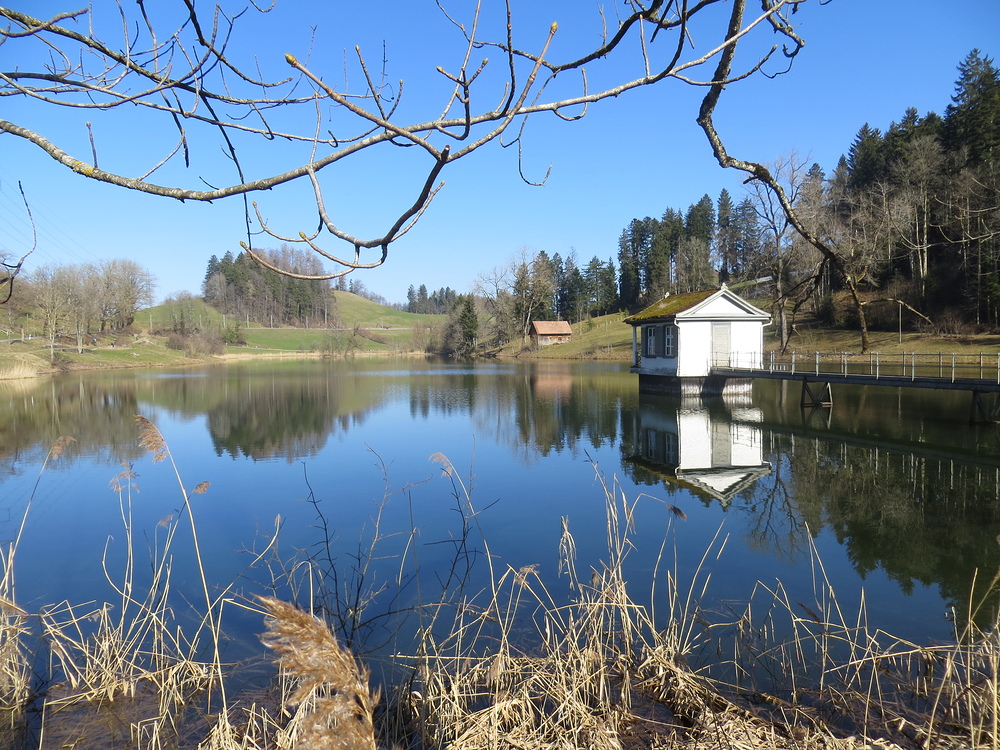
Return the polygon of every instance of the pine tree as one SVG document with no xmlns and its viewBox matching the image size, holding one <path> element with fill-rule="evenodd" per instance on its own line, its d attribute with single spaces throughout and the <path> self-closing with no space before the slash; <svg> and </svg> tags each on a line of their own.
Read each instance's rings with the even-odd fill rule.
<svg viewBox="0 0 1000 750">
<path fill-rule="evenodd" d="M 978 49 L 973 49 L 959 67 L 960 76 L 952 100 L 945 113 L 945 142 L 950 151 L 957 152 L 964 149 L 967 155 L 966 165 L 976 167 L 996 164 L 1000 153 L 1000 75 L 991 58 L 982 56 Z"/>
<path fill-rule="evenodd" d="M 469 294 L 459 298 L 460 312 L 458 321 L 460 336 L 460 353 L 467 355 L 474 351 L 477 343 L 479 323 L 475 307 L 473 295 Z"/>
<path fill-rule="evenodd" d="M 883 148 L 884 142 L 880 131 L 876 128 L 872 128 L 866 122 L 859 131 L 849 150 L 847 159 L 848 175 L 848 185 L 853 190 L 859 190 L 867 187 L 881 178 L 884 174 L 885 161 Z"/>
<path fill-rule="evenodd" d="M 674 277 L 673 269 L 679 246 L 684 236 L 684 220 L 680 211 L 667 207 L 655 228 L 646 273 L 647 283 L 646 300 L 653 301 L 661 298 L 673 289 Z"/>
<path fill-rule="evenodd" d="M 622 231 L 619 240 L 619 299 L 622 306 L 628 310 L 637 306 L 642 292 L 641 279 L 641 267 L 642 255 L 641 240 L 636 230 L 640 224 L 639 220 L 633 220 L 627 228 Z"/>
<path fill-rule="evenodd" d="M 720 194 L 717 205 L 716 249 L 720 264 L 719 275 L 721 281 L 728 281 L 733 274 L 737 264 L 737 244 L 735 230 L 734 206 L 729 191 L 723 188 Z"/>
<path fill-rule="evenodd" d="M 715 228 L 715 213 L 714 204 L 709 195 L 705 194 L 697 203 L 690 206 L 685 216 L 685 233 L 687 237 L 692 237 L 703 241 L 707 247 L 711 247 Z"/>
<path fill-rule="evenodd" d="M 731 277 L 742 278 L 757 276 L 760 269 L 755 265 L 760 255 L 761 231 L 757 215 L 752 200 L 748 197 L 742 200 L 736 207 L 733 220 L 734 250 L 734 258 L 730 266 Z"/>
</svg>

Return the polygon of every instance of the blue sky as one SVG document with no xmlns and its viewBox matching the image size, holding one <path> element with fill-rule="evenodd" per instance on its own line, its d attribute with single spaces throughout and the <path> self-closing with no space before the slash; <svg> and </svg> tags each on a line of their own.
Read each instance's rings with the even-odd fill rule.
<svg viewBox="0 0 1000 750">
<path fill-rule="evenodd" d="M 415 230 L 393 246 L 384 267 L 354 274 L 371 290 L 401 303 L 410 284 L 470 291 L 479 275 L 501 265 L 522 247 L 566 255 L 574 249 L 582 262 L 616 256 L 618 235 L 633 217 L 659 216 L 667 206 L 683 210 L 707 193 L 715 200 L 722 188 L 741 198 L 741 175 L 720 169 L 695 121 L 701 90 L 669 82 L 595 105 L 586 118 L 569 124 L 550 117 L 531 120 L 524 141 L 525 176 L 539 180 L 551 164 L 551 175 L 545 187 L 529 187 L 519 178 L 516 151 L 491 145 L 444 170 L 445 186 Z M 765 162 L 792 151 L 830 172 L 864 122 L 883 130 L 909 107 L 942 114 L 952 95 L 959 62 L 975 47 L 994 59 L 1000 51 L 1000 4 L 994 0 L 959 0 L 947 6 L 926 0 L 834 0 L 826 5 L 808 2 L 794 18 L 807 44 L 789 74 L 773 79 L 758 77 L 729 87 L 716 112 L 717 125 L 732 154 Z M 243 232 L 242 201 L 234 197 L 206 206 L 128 192 L 75 175 L 23 140 L 2 134 L 0 148 L 0 249 L 19 257 L 30 245 L 30 231 L 16 183 L 23 184 L 39 234 L 38 248 L 26 264 L 28 271 L 45 264 L 84 263 L 117 257 L 135 258 L 157 277 L 159 298 L 184 289 L 198 294 L 209 256 L 238 251 Z M 392 78 L 405 77 L 404 119 L 430 119 L 440 107 L 433 85 L 434 65 L 452 66 L 462 46 L 431 2 L 390 3 L 375 15 L 365 3 L 280 1 L 277 10 L 264 19 L 251 19 L 248 36 L 240 38 L 264 65 L 280 73 L 286 51 L 305 58 L 312 23 L 318 40 L 311 65 L 332 80 L 342 80 L 345 55 L 360 43 L 377 68 L 385 47 Z M 92 121 L 102 168 L 123 164 L 130 175 L 159 160 L 172 146 L 173 136 L 154 122 L 126 112 L 75 114 L 6 98 L 0 117 L 35 127 L 78 158 L 90 160 L 84 119 Z M 354 162 L 324 181 L 341 227 L 360 236 L 381 233 L 390 215 L 407 202 L 419 173 L 415 154 L 392 149 Z M 516 19 L 519 42 L 535 49 L 553 20 L 561 24 L 550 57 L 561 58 L 595 38 L 596 7 L 585 0 L 529 3 Z M 269 222 L 288 235 L 317 225 L 310 192 L 305 184 L 255 196 Z M 216 142 L 194 142 L 192 169 L 167 168 L 163 177 L 191 181 L 219 164 Z M 242 152 L 249 169 L 263 171 L 294 156 L 260 143 Z M 44 18 L 79 4 L 36 0 L 11 4 Z M 0 45 L 0 70 L 20 65 L 17 47 Z M 276 248 L 281 242 L 266 237 L 259 245 Z"/>
</svg>

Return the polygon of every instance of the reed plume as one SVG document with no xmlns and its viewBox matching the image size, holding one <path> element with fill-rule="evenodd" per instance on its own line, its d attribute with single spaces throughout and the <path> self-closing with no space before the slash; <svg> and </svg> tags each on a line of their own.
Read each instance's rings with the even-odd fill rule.
<svg viewBox="0 0 1000 750">
<path fill-rule="evenodd" d="M 341 645 L 321 620 L 285 602 L 269 597 L 258 597 L 269 613 L 264 643 L 278 654 L 282 668 L 297 680 L 297 687 L 287 702 L 299 708 L 287 731 L 294 747 L 304 750 L 315 748 L 341 748 L 345 750 L 374 750 L 373 710 L 379 696 L 368 688 L 369 670 Z"/>
</svg>

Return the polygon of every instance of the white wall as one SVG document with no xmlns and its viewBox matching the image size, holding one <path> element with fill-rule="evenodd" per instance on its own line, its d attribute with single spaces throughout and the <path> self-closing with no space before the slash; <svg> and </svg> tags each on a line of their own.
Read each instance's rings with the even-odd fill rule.
<svg viewBox="0 0 1000 750">
<path fill-rule="evenodd" d="M 747 315 L 746 311 L 738 307 L 724 297 L 719 297 L 712 300 L 705 306 L 699 309 L 696 316 L 700 317 L 721 319 L 735 319 Z"/>
<path fill-rule="evenodd" d="M 733 467 L 754 467 L 762 465 L 763 461 L 761 433 L 759 427 L 743 424 L 732 424 L 732 440 L 731 463 Z"/>
<path fill-rule="evenodd" d="M 639 369 L 642 373 L 690 378 L 702 378 L 708 375 L 711 363 L 713 347 L 712 336 L 712 323 L 725 321 L 730 323 L 730 343 L 731 361 L 734 366 L 743 367 L 760 366 L 763 356 L 763 322 L 759 320 L 744 320 L 748 313 L 724 297 L 719 297 L 711 301 L 694 315 L 679 314 L 675 320 L 677 329 L 677 358 L 641 356 L 641 365 Z"/>
<path fill-rule="evenodd" d="M 712 464 L 712 432 L 710 415 L 707 409 L 686 410 L 681 409 L 678 414 L 679 470 L 686 470 L 710 468 Z"/>
<path fill-rule="evenodd" d="M 732 356 L 731 360 L 734 366 L 741 367 L 759 366 L 762 360 L 763 338 L 763 324 L 758 321 L 733 321 L 731 325 L 731 348 Z"/>
<path fill-rule="evenodd" d="M 712 334 L 710 321 L 690 320 L 678 320 L 678 366 L 677 375 L 683 377 L 707 377 L 712 351 Z"/>
</svg>

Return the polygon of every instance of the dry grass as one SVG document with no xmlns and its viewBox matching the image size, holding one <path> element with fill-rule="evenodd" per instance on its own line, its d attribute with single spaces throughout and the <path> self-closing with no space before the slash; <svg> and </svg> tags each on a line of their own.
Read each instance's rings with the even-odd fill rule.
<svg viewBox="0 0 1000 750">
<path fill-rule="evenodd" d="M 188 709 L 196 697 L 203 697 L 208 712 L 213 700 L 225 705 L 224 667 L 219 654 L 223 595 L 209 595 L 189 496 L 181 484 L 182 514 L 163 520 L 164 534 L 155 536 L 152 550 L 138 550 L 131 516 L 136 477 L 126 464 L 110 485 L 118 494 L 125 541 L 123 570 L 111 570 L 106 559 L 104 573 L 118 601 L 88 605 L 64 604 L 43 608 L 37 617 L 43 642 L 48 646 L 49 678 L 59 680 L 44 690 L 41 731 L 43 743 L 58 743 L 74 737 L 97 737 L 99 742 L 127 738 L 138 747 L 158 747 L 174 743 L 193 719 Z M 199 624 L 190 629 L 179 626 L 171 583 L 172 558 L 178 553 L 195 557 L 205 593 Z M 154 462 L 172 459 L 163 437 L 149 421 L 139 417 L 140 445 L 153 454 Z M 185 516 L 190 520 L 193 550 L 179 549 L 176 534 Z M 150 556 L 151 570 L 140 573 L 136 562 L 144 552 Z"/>
<path fill-rule="evenodd" d="M 758 586 L 744 612 L 713 623 L 700 605 L 711 583 L 707 571 L 726 544 L 720 535 L 689 579 L 679 579 L 666 536 L 647 591 L 627 579 L 636 502 L 599 476 L 606 500 L 606 558 L 589 565 L 581 564 L 567 519 L 559 543 L 559 571 L 569 594 L 557 594 L 532 566 L 502 569 L 490 553 L 465 483 L 444 456 L 436 455 L 460 503 L 463 522 L 455 556 L 471 557 L 474 536 L 491 573 L 486 590 L 471 596 L 466 575 L 453 575 L 435 603 L 421 606 L 423 625 L 413 650 L 394 656 L 396 671 L 386 701 L 369 686 L 369 671 L 318 617 L 273 597 L 260 597 L 268 630 L 262 639 L 279 657 L 281 680 L 273 697 L 226 695 L 227 668 L 219 658 L 224 604 L 234 602 L 230 586 L 211 594 L 200 553 L 191 497 L 208 489 L 204 482 L 189 493 L 179 481 L 183 512 L 168 520 L 153 552 L 150 578 L 137 575 L 130 508 L 134 477 L 126 466 L 116 479 L 128 553 L 123 571 L 104 570 L 118 598 L 115 604 L 57 605 L 30 616 L 15 603 L 13 569 L 17 541 L 4 551 L 0 598 L 0 707 L 12 746 L 23 729 L 25 705 L 32 700 L 29 639 L 39 634 L 48 645 L 48 678 L 36 700 L 42 711 L 42 747 L 196 747 L 211 750 L 442 748 L 456 750 L 515 749 L 814 750 L 892 748 L 943 750 L 1000 748 L 1000 633 L 967 625 L 950 645 L 918 646 L 867 628 L 863 607 L 851 620 L 840 605 L 816 555 L 814 603 L 802 604 L 780 586 Z M 196 556 L 203 596 L 194 628 L 180 626 L 171 607 L 170 560 L 177 553 Z M 167 443 L 152 424 L 140 418 L 140 442 L 157 460 L 172 461 Z M 732 656 L 712 662 L 728 679 L 712 678 L 699 660 L 705 651 Z M 181 549 L 176 534 L 180 524 L 189 527 L 191 548 Z M 52 461 L 71 443 L 62 439 L 48 455 Z M 981 621 L 972 604 L 960 622 Z M 377 528 L 371 544 L 385 537 Z M 668 507 L 672 520 L 684 514 Z"/>
<path fill-rule="evenodd" d="M 456 610 L 453 624 L 441 638 L 425 630 L 421 657 L 416 662 L 418 690 L 410 694 L 410 706 L 424 747 L 476 750 L 490 748 L 592 748 L 599 750 L 640 747 L 663 748 L 804 748 L 861 747 L 854 739 L 838 740 L 821 728 L 764 719 L 723 697 L 719 686 L 690 667 L 687 660 L 707 636 L 697 601 L 709 581 L 701 565 L 691 581 L 682 585 L 673 575 L 665 575 L 670 612 L 657 624 L 650 607 L 636 603 L 622 574 L 629 551 L 634 506 L 627 503 L 619 487 L 605 486 L 609 559 L 591 571 L 588 582 L 582 582 L 573 557 L 575 546 L 567 528 L 561 541 L 561 569 L 567 576 L 573 592 L 569 602 L 558 603 L 532 567 L 506 571 L 496 579 L 485 603 L 466 602 Z M 525 616 L 534 632 L 526 630 Z"/>
<path fill-rule="evenodd" d="M 296 690 L 286 699 L 286 705 L 299 707 L 293 719 L 283 733 L 292 746 L 304 750 L 327 748 L 342 748 L 346 750 L 374 750 L 376 746 L 373 725 L 374 706 L 378 703 L 378 692 L 369 690 L 369 670 L 360 664 L 350 652 L 343 648 L 321 620 L 289 604 L 270 597 L 262 597 L 261 601 L 269 613 L 268 630 L 263 642 L 278 654 L 282 669 L 294 679 Z"/>
<path fill-rule="evenodd" d="M 40 358 L 30 354 L 15 354 L 3 351 L 0 355 L 0 381 L 31 379 L 49 371 L 48 363 Z"/>
<path fill-rule="evenodd" d="M 791 598 L 780 584 L 769 588 L 760 584 L 745 612 L 733 623 L 738 634 L 735 661 L 741 684 L 735 687 L 742 692 L 765 697 L 772 708 L 768 714 L 786 719 L 792 716 L 796 722 L 845 727 L 909 748 L 1000 748 L 1000 682 L 1000 637 L 995 613 L 989 631 L 977 628 L 975 604 L 955 618 L 965 623 L 952 643 L 917 645 L 868 626 L 864 600 L 854 618 L 847 618 L 813 549 L 816 606 L 811 607 Z M 995 589 L 1000 573 L 987 588 L 984 602 Z M 785 699 L 774 696 L 780 690 Z"/>
<path fill-rule="evenodd" d="M 6 589 L 0 599 L 0 746 L 13 746 L 13 740 L 23 728 L 25 717 L 25 708 L 29 700 L 30 670 L 26 643 L 28 636 L 28 615 L 9 598 Z"/>
<path fill-rule="evenodd" d="M 26 709 L 31 699 L 32 654 L 28 644 L 31 639 L 30 615 L 16 604 L 15 567 L 16 553 L 21 540 L 34 496 L 34 490 L 26 505 L 14 540 L 0 550 L 0 740 L 8 738 L 12 740 L 24 729 Z M 46 455 L 35 484 L 35 490 L 49 463 L 59 459 L 75 440 L 65 436 L 57 440 Z"/>
</svg>

